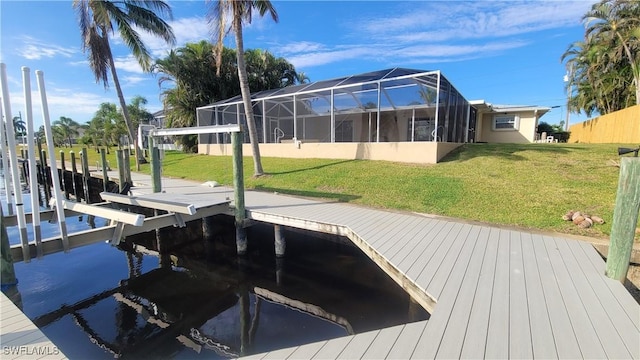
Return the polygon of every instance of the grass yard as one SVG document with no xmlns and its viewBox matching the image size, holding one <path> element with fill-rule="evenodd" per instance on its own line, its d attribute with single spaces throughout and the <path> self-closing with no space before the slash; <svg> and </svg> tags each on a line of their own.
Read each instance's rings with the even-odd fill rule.
<svg viewBox="0 0 640 360">
<path fill-rule="evenodd" d="M 479 221 L 603 238 L 609 236 L 619 173 L 617 145 L 554 144 L 467 144 L 454 152 L 437 165 L 415 165 L 378 161 L 263 158 L 263 166 L 268 175 L 252 179 L 253 167 L 251 156 L 244 158 L 245 186 L 251 189 L 327 199 L 381 208 L 399 209 Z M 166 152 L 163 164 L 163 176 L 204 181 L 214 180 L 229 186 L 232 182 L 232 157 L 185 154 L 178 152 Z M 607 221 L 604 225 L 595 225 L 589 229 L 582 229 L 561 219 L 561 215 L 572 209 L 600 216 Z M 149 166 L 144 164 L 141 171 L 148 172 Z M 90 158 L 99 154 L 89 151 Z M 111 165 L 115 166 L 113 151 Z"/>
</svg>

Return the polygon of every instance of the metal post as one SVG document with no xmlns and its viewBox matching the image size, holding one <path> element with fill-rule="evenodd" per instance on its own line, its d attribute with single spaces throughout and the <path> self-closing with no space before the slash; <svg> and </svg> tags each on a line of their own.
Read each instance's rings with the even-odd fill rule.
<svg viewBox="0 0 640 360">
<path fill-rule="evenodd" d="M 101 147 L 100 152 L 102 166 L 103 184 L 103 191 L 107 193 L 107 187 L 109 179 L 108 180 L 107 166 L 106 151 L 103 147 L 102 149 Z"/>
<path fill-rule="evenodd" d="M 606 268 L 606 275 L 610 278 L 624 282 L 627 276 L 629 265 L 640 208 L 640 158 L 636 157 L 622 157 L 620 164 L 620 175 L 617 192 L 611 232 L 609 252 L 607 257 Z"/>
<path fill-rule="evenodd" d="M 334 100 L 334 89 L 331 89 L 330 92 L 330 124 L 331 128 L 330 129 L 330 142 L 333 143 L 335 142 L 335 121 Z"/>
<path fill-rule="evenodd" d="M 244 187 L 243 175 L 242 132 L 232 132 L 231 135 L 232 144 L 233 164 L 234 203 L 235 209 L 236 242 L 238 255 L 244 255 L 247 250 L 247 241 L 244 227 L 244 223 L 246 215 L 245 210 Z"/>
</svg>

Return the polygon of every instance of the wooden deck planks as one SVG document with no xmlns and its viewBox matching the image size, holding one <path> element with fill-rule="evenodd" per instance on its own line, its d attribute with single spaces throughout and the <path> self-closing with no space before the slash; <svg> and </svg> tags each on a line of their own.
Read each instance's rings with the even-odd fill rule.
<svg viewBox="0 0 640 360">
<path fill-rule="evenodd" d="M 436 234 L 445 226 L 446 222 L 437 220 L 429 225 L 426 224 L 417 228 L 417 234 L 406 242 L 398 242 L 398 244 L 393 246 L 386 252 L 385 256 L 394 264 L 399 267 L 407 257 L 415 252 L 422 252 L 421 247 L 428 246 L 432 241 Z"/>
<path fill-rule="evenodd" d="M 586 311 L 586 313 L 608 358 L 619 359 L 631 358 L 631 354 L 627 349 L 625 345 L 602 305 L 596 294 L 586 278 L 582 269 L 577 263 L 573 253 L 569 247 L 566 240 L 554 238 L 555 243 L 570 275 L 576 289 L 579 289 L 579 297 Z M 611 294 L 602 293 L 603 298 Z"/>
<path fill-rule="evenodd" d="M 524 265 L 524 256 L 521 235 L 519 232 L 510 231 L 509 243 L 510 247 L 509 272 L 509 357 L 519 359 L 533 357 L 530 324 L 530 315 L 528 305 L 528 296 Z"/>
<path fill-rule="evenodd" d="M 389 359 L 407 359 L 411 357 L 417 344 L 423 333 L 428 322 L 429 321 L 423 321 L 414 323 L 406 324 L 398 336 L 396 341 L 391 348 L 386 358 Z"/>
<path fill-rule="evenodd" d="M 477 242 L 470 242 L 457 253 L 461 265 L 450 270 L 447 285 L 443 291 L 441 298 L 442 302 L 438 304 L 413 355 L 417 358 L 459 358 L 461 350 L 461 339 L 466 331 L 471 301 L 476 286 L 472 286 L 469 279 L 473 280 L 479 272 L 486 242 L 481 240 Z M 469 230 L 468 235 L 478 237 L 481 227 L 475 226 Z M 457 286 L 466 282 L 467 288 Z M 450 334 L 445 340 L 446 333 Z"/>
<path fill-rule="evenodd" d="M 327 344 L 327 340 L 315 343 L 307 344 L 297 347 L 292 354 L 286 358 L 288 359 L 309 359 L 313 358 L 320 349 Z"/>
<path fill-rule="evenodd" d="M 385 328 L 379 331 L 377 336 L 367 350 L 362 356 L 362 359 L 382 359 L 386 358 L 390 350 L 403 329 L 405 325 L 401 325 L 387 328 Z"/>
<path fill-rule="evenodd" d="M 521 233 L 521 246 L 523 265 L 524 279 L 527 295 L 527 302 L 529 313 L 529 326 L 531 334 L 531 341 L 533 357 L 541 359 L 551 359 L 558 358 L 557 351 L 545 298 L 540 278 L 536 255 L 534 250 L 533 239 L 530 233 Z"/>
<path fill-rule="evenodd" d="M 355 335 L 346 347 L 337 357 L 337 359 L 360 359 L 365 353 L 379 334 L 380 330 L 371 331 Z"/>
<path fill-rule="evenodd" d="M 440 294 L 448 281 L 452 272 L 456 269 L 456 265 L 465 245 L 470 246 L 474 245 L 476 241 L 471 241 L 467 242 L 468 237 L 473 227 L 466 224 L 462 226 L 453 243 L 442 259 L 442 260 L 435 270 L 425 267 L 417 277 L 416 282 L 425 288 L 430 295 L 436 298 L 440 298 Z M 430 262 L 435 265 L 435 260 Z M 473 233 L 477 236 L 477 230 Z"/>
<path fill-rule="evenodd" d="M 509 343 L 510 335 L 509 331 L 510 319 L 510 286 L 510 232 L 507 230 L 499 230 L 499 236 L 498 245 L 490 310 L 486 349 L 485 350 L 485 357 L 491 359 L 504 359 L 509 357 Z M 517 301 L 526 301 L 526 298 L 518 298 Z"/>
<path fill-rule="evenodd" d="M 640 337 L 640 332 L 638 328 L 628 316 L 621 304 L 616 299 L 615 295 L 605 283 L 611 280 L 602 276 L 589 276 L 593 269 L 590 265 L 578 260 L 583 258 L 583 249 L 578 242 L 571 241 L 567 241 L 566 245 L 573 253 L 576 265 L 581 268 L 584 273 L 583 277 L 588 283 L 593 290 L 593 294 L 599 302 L 612 323 L 614 324 L 615 331 L 621 338 L 626 348 L 631 354 L 633 358 L 640 359 L 640 347 L 638 344 Z M 635 319 L 640 319 L 640 313 L 636 313 Z"/>
<path fill-rule="evenodd" d="M 491 229 L 488 237 L 484 260 L 480 271 L 480 275 L 478 279 L 476 292 L 473 305 L 469 319 L 469 323 L 460 357 L 464 359 L 473 359 L 484 358 L 491 306 L 491 297 L 493 292 L 494 276 L 498 247 L 498 238 L 499 229 Z"/>
</svg>

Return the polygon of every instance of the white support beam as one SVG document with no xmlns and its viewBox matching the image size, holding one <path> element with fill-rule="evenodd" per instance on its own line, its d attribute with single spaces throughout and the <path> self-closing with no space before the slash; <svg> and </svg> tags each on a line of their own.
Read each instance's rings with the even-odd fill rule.
<svg viewBox="0 0 640 360">
<path fill-rule="evenodd" d="M 112 225 L 73 233 L 68 235 L 69 247 L 71 249 L 109 240 L 114 237 L 116 229 L 116 225 Z M 165 214 L 144 219 L 143 226 L 133 226 L 127 225 L 123 227 L 121 236 L 125 237 L 136 234 L 150 231 L 156 229 L 176 225 L 176 219 L 175 214 Z M 234 215 L 229 211 L 229 202 L 224 202 L 208 207 L 198 209 L 198 213 L 194 215 L 183 215 L 182 220 L 186 222 L 202 218 L 219 214 Z M 43 239 L 42 243 L 43 255 L 46 255 L 63 251 L 62 241 L 58 236 L 54 238 Z M 11 252 L 14 262 L 24 261 L 20 244 L 11 245 Z M 29 251 L 32 257 L 35 257 L 36 251 L 35 243 L 29 243 Z"/>
<path fill-rule="evenodd" d="M 232 132 L 237 132 L 241 131 L 240 125 L 236 124 L 229 124 L 225 125 L 216 125 L 196 127 L 175 128 L 163 129 L 156 129 L 149 132 L 149 136 L 157 137 L 162 136 L 188 135 L 195 134 L 227 133 Z"/>
<path fill-rule="evenodd" d="M 107 208 L 94 206 L 80 203 L 63 200 L 62 203 L 64 209 L 95 216 L 135 226 L 143 226 L 145 216 L 140 214 L 136 214 Z"/>
<path fill-rule="evenodd" d="M 195 205 L 171 201 L 156 199 L 146 199 L 133 196 L 129 196 L 106 192 L 103 192 L 99 194 L 103 200 L 115 203 L 137 206 L 166 211 L 168 212 L 184 214 L 193 215 L 197 212 Z"/>
</svg>

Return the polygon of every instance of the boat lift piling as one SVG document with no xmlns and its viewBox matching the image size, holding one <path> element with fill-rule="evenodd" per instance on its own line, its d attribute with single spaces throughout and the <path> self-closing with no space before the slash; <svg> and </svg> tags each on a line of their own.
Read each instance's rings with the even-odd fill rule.
<svg viewBox="0 0 640 360">
<path fill-rule="evenodd" d="M 247 243 L 245 227 L 247 223 L 245 207 L 243 172 L 242 140 L 243 138 L 242 127 L 238 124 L 229 124 L 227 125 L 216 125 L 184 128 L 162 129 L 154 129 L 149 132 L 149 141 L 152 158 L 152 177 L 160 179 L 160 160 L 159 156 L 153 156 L 154 149 L 153 144 L 153 137 L 184 135 L 193 135 L 219 133 L 231 133 L 233 164 L 233 175 L 234 199 L 236 235 L 236 245 L 238 255 L 245 255 L 247 248 Z M 154 179 L 154 193 L 156 186 Z M 158 184 L 159 189 L 162 184 Z"/>
<path fill-rule="evenodd" d="M 33 123 L 32 104 L 31 92 L 30 69 L 27 67 L 22 67 L 23 79 L 23 85 L 25 104 L 25 113 L 27 132 L 27 138 L 29 142 L 29 146 L 27 146 L 27 164 L 29 168 L 29 181 L 31 197 L 32 223 L 38 258 L 42 257 L 42 245 L 41 247 L 42 236 L 40 223 L 39 200 L 39 185 L 37 179 L 38 178 L 34 141 L 36 137 L 35 127 Z"/>
<path fill-rule="evenodd" d="M 0 63 L 0 77 L 2 96 L 3 108 L 5 119 L 4 119 L 6 130 L 6 138 L 10 160 L 10 164 L 12 176 L 14 197 L 20 238 L 24 251 L 23 255 L 26 261 L 30 261 L 30 255 L 27 250 L 28 246 L 28 239 L 26 225 L 26 219 L 24 211 L 24 206 L 22 198 L 22 189 L 21 189 L 18 169 L 15 139 L 15 134 L 9 96 L 8 81 L 6 73 L 6 64 Z M 10 191 L 7 187 L 7 198 L 9 198 Z M 3 152 L 3 158 L 7 155 Z"/>
</svg>

